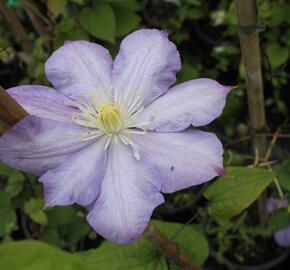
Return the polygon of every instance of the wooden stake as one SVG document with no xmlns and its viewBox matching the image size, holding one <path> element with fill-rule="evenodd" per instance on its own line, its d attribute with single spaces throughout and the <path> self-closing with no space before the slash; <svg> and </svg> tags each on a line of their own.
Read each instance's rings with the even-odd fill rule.
<svg viewBox="0 0 290 270">
<path fill-rule="evenodd" d="M 266 150 L 266 141 L 264 136 L 256 136 L 257 134 L 265 131 L 266 124 L 264 100 L 263 85 L 261 67 L 261 60 L 259 42 L 258 24 L 257 17 L 257 5 L 256 0 L 235 0 L 238 21 L 238 25 L 241 49 L 246 72 L 246 80 L 248 103 L 249 109 L 250 127 L 253 133 L 253 144 L 254 150 L 257 154 L 258 158 L 263 158 Z M 258 198 L 258 203 L 260 222 L 263 227 L 265 227 L 267 222 L 266 199 L 265 193 Z"/>
<path fill-rule="evenodd" d="M 0 85 L 0 136 L 1 136 L 13 126 L 21 120 L 28 114 L 21 105 L 19 105 Z"/>
</svg>

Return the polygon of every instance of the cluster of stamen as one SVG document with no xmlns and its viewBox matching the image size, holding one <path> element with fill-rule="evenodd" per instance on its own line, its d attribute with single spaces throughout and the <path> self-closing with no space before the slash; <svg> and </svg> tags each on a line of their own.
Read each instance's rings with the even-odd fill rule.
<svg viewBox="0 0 290 270">
<path fill-rule="evenodd" d="M 98 119 L 99 117 L 99 122 L 103 127 L 104 130 L 109 134 L 118 133 L 122 130 L 123 126 L 123 124 L 121 112 L 118 106 L 110 104 L 106 104 L 99 108 L 99 114 Z"/>
<path fill-rule="evenodd" d="M 121 142 L 132 147 L 136 159 L 140 159 L 137 147 L 132 140 L 132 134 L 146 134 L 145 126 L 149 123 L 139 123 L 137 117 L 143 110 L 143 100 L 141 94 L 137 91 L 133 91 L 129 89 L 123 94 L 117 87 L 112 87 L 108 90 L 101 88 L 97 88 L 98 99 L 95 94 L 87 94 L 82 100 L 75 104 L 70 104 L 70 105 L 78 108 L 79 112 L 74 113 L 71 120 L 76 124 L 86 127 L 86 131 L 82 132 L 81 136 L 83 140 L 90 140 L 106 136 L 105 150 L 107 149 L 111 142 Z"/>
</svg>

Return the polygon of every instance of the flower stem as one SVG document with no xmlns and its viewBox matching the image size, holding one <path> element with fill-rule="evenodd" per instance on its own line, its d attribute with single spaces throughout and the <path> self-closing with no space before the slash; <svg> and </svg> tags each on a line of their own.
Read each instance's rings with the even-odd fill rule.
<svg viewBox="0 0 290 270">
<path fill-rule="evenodd" d="M 174 241 L 168 239 L 164 234 L 160 232 L 154 224 L 150 223 L 149 224 L 145 232 L 144 231 L 144 236 L 155 246 L 156 246 L 159 250 L 166 258 L 167 259 L 172 261 L 177 265 L 183 269 L 188 270 L 200 270 L 202 269 L 193 262 L 192 259 L 185 253 L 184 253 Z"/>
<path fill-rule="evenodd" d="M 241 50 L 246 73 L 246 82 L 248 102 L 249 109 L 250 127 L 252 131 L 254 152 L 256 152 L 258 158 L 264 158 L 266 148 L 265 145 L 266 141 L 264 136 L 256 136 L 260 133 L 265 131 L 266 125 L 264 100 L 263 85 L 261 69 L 261 60 L 259 42 L 259 29 L 257 17 L 257 5 L 256 0 L 235 0 L 237 15 Z M 258 204 L 260 223 L 264 228 L 267 224 L 266 195 L 264 192 L 258 200 Z"/>
<path fill-rule="evenodd" d="M 6 93 L 4 89 L 0 86 L 0 136 L 4 134 L 9 129 L 21 120 L 28 114 L 24 109 L 24 108 L 17 103 L 11 96 Z"/>
</svg>

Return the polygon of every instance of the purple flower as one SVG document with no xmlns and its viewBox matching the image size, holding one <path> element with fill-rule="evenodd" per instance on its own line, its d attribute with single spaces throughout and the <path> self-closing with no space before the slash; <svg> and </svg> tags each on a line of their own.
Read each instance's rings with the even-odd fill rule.
<svg viewBox="0 0 290 270">
<path fill-rule="evenodd" d="M 290 247 L 290 226 L 287 227 L 278 231 L 274 233 L 274 239 L 277 244 L 278 245 L 282 247 Z M 287 208 L 288 206 L 288 200 L 286 199 L 277 199 L 270 198 L 267 202 L 267 209 L 269 214 L 272 214 L 275 210 L 276 209 L 283 208 Z"/>
<path fill-rule="evenodd" d="M 79 204 L 89 208 L 87 219 L 91 226 L 104 237 L 113 241 L 123 243 L 131 242 L 139 238 L 146 226 L 155 207 L 165 202 L 161 193 L 169 193 L 203 183 L 223 173 L 222 155 L 223 151 L 221 143 L 214 134 L 193 129 L 186 130 L 190 125 L 199 126 L 208 124 L 221 114 L 230 87 L 226 87 L 211 79 L 198 79 L 171 87 L 176 82 L 176 74 L 181 68 L 180 56 L 175 45 L 169 41 L 166 32 L 153 29 L 136 31 L 128 36 L 122 41 L 120 51 L 114 62 L 107 50 L 99 45 L 85 41 L 67 42 L 48 59 L 45 66 L 46 74 L 54 88 L 39 86 L 21 86 L 9 89 L 8 93 L 18 101 L 30 114 L 15 126 L 0 139 L 0 159 L 15 168 L 39 176 L 43 184 L 46 206 Z"/>
</svg>

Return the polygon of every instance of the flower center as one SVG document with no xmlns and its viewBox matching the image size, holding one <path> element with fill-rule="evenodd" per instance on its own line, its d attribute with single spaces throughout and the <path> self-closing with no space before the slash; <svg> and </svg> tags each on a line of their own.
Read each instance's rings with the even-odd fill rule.
<svg viewBox="0 0 290 270">
<path fill-rule="evenodd" d="M 111 104 L 106 104 L 101 106 L 99 110 L 98 119 L 100 123 L 108 134 L 117 133 L 121 130 L 123 126 L 122 115 L 119 107 L 115 105 Z"/>
<path fill-rule="evenodd" d="M 82 140 L 91 140 L 100 138 L 105 136 L 107 140 L 104 146 L 106 150 L 111 143 L 122 143 L 132 147 L 135 158 L 139 161 L 140 157 L 138 147 L 134 142 L 134 136 L 146 134 L 146 126 L 152 121 L 138 121 L 138 115 L 144 110 L 142 95 L 137 91 L 130 89 L 128 89 L 122 93 L 118 88 L 113 86 L 109 89 L 97 88 L 99 95 L 98 99 L 95 94 L 87 94 L 83 99 L 78 102 L 73 102 L 66 105 L 76 107 L 79 111 L 72 114 L 72 121 L 76 124 L 86 128 L 81 133 Z"/>
</svg>

